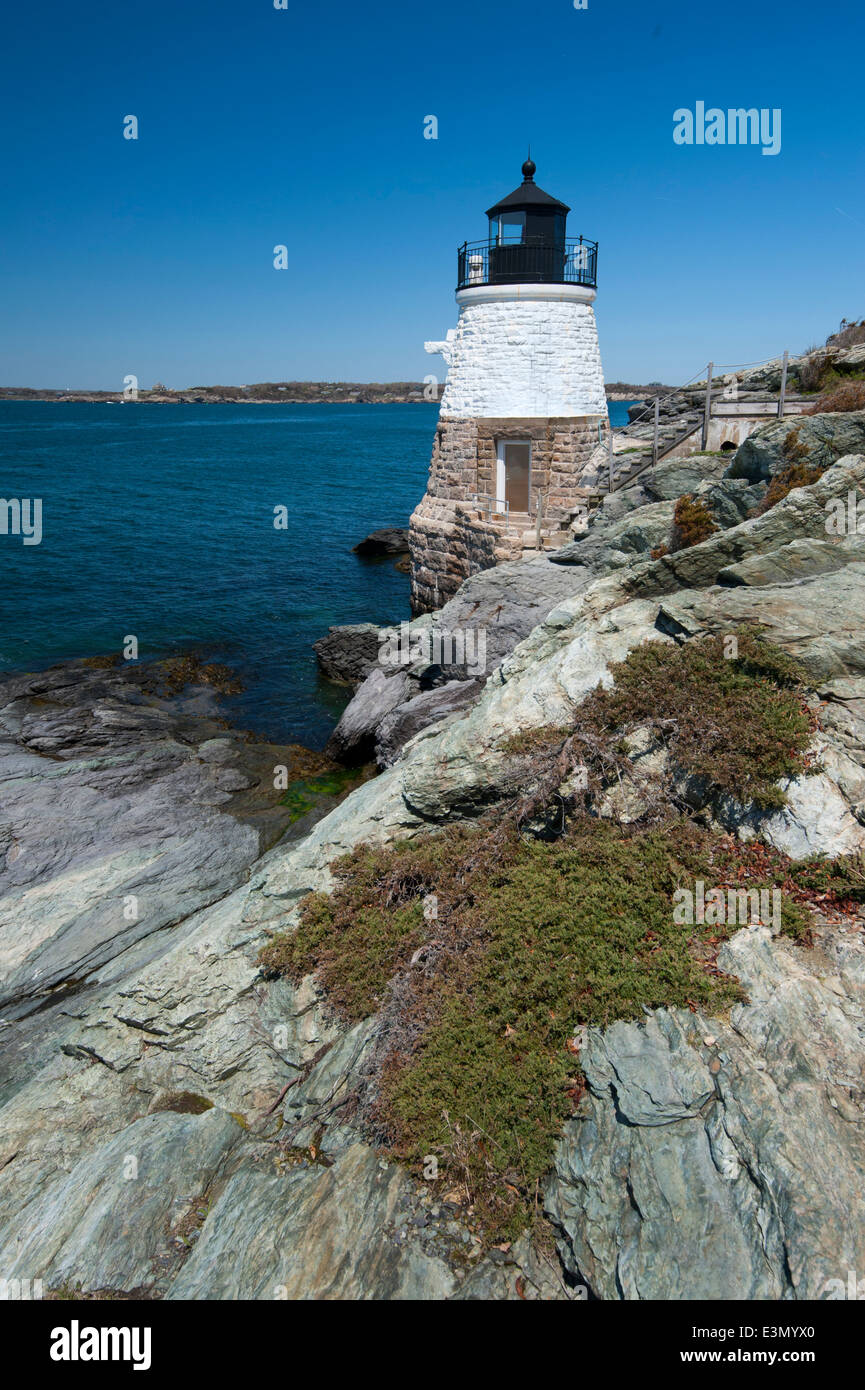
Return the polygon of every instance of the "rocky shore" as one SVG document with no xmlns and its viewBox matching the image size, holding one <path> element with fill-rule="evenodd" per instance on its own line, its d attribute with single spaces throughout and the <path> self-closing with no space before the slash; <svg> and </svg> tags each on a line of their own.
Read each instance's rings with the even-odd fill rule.
<svg viewBox="0 0 865 1390">
<path fill-rule="evenodd" d="M 262 966 L 262 948 L 295 932 L 309 894 L 334 892 L 334 861 L 361 846 L 421 845 L 444 829 L 470 827 L 513 795 L 513 741 L 573 726 L 592 691 L 644 643 L 671 652 L 757 628 L 800 669 L 811 741 L 807 758 L 772 808 L 718 794 L 709 781 L 686 775 L 662 740 L 632 734 L 626 761 L 589 791 L 589 816 L 601 823 L 639 825 L 659 785 L 696 824 L 792 865 L 818 854 L 855 860 L 865 852 L 865 541 L 856 528 L 827 529 L 833 502 L 865 495 L 865 411 L 809 416 L 790 451 L 786 422 L 757 431 L 735 455 L 699 455 L 657 466 L 598 507 L 585 533 L 559 551 L 477 573 L 441 611 L 407 623 L 408 659 L 381 661 L 388 635 L 371 625 L 331 631 L 318 647 L 324 670 L 357 688 L 327 750 L 350 768 L 372 757 L 380 770 L 327 810 L 295 822 L 268 775 L 286 751 L 254 745 L 221 724 L 196 687 L 173 700 L 127 673 L 76 666 L 8 680 L 1 687 L 0 1015 L 0 1270 L 57 1292 L 179 1299 L 553 1299 L 830 1298 L 832 1282 L 865 1265 L 865 946 L 861 908 L 836 894 L 810 891 L 808 932 L 793 940 L 773 923 L 744 927 L 715 944 L 711 970 L 740 982 L 739 1000 L 721 1010 L 677 1002 L 574 1031 L 570 1050 L 579 1079 L 538 1197 L 537 1220 L 519 1236 L 489 1242 L 458 1171 L 433 1180 L 416 1164 L 393 1161 L 359 1099 L 369 1085 L 389 1005 L 351 1023 L 334 1010 L 316 973 L 297 978 Z M 684 545 L 676 510 L 683 496 L 699 504 L 705 535 Z M 559 833 L 527 820 L 525 838 Z M 429 969 L 421 949 L 406 972 Z"/>
</svg>

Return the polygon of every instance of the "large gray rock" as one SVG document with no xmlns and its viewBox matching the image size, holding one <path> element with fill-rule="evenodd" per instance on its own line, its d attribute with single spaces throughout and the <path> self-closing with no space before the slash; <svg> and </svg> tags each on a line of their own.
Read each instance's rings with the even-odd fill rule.
<svg viewBox="0 0 865 1390">
<path fill-rule="evenodd" d="M 683 495 L 694 492 L 705 483 L 722 480 L 729 466 L 729 457 L 712 454 L 701 454 L 665 461 L 645 470 L 633 484 L 614 493 L 605 495 L 602 501 L 602 515 L 617 519 L 646 504 L 664 501 L 675 501 Z"/>
<path fill-rule="evenodd" d="M 810 539 L 794 540 L 768 553 L 749 556 L 739 562 L 724 567 L 718 572 L 717 579 L 720 584 L 759 587 L 810 578 L 816 575 L 841 569 L 852 560 L 865 561 L 865 537 L 853 536 L 844 539 L 840 544 L 834 539 Z"/>
<path fill-rule="evenodd" d="M 794 461 L 784 451 L 784 444 L 790 434 L 794 434 L 797 442 L 807 449 L 807 457 L 802 460 L 809 466 L 829 466 L 846 455 L 861 454 L 865 449 L 865 411 L 844 413 L 828 413 L 815 416 L 797 416 L 762 427 L 750 435 L 738 449 L 728 471 L 727 477 L 745 479 L 752 483 L 766 481 Z"/>
<path fill-rule="evenodd" d="M 861 800 L 865 777 L 861 764 L 854 764 L 854 769 L 840 768 L 836 761 L 833 767 L 835 777 L 822 773 L 796 778 L 785 788 L 786 804 L 774 814 L 743 813 L 739 806 L 720 807 L 719 817 L 743 839 L 758 837 L 795 861 L 818 855 L 830 857 L 865 853 L 865 829 L 856 816 L 852 804 L 853 796 Z M 836 778 L 853 771 L 852 779 L 848 776 L 845 791 L 840 787 Z M 837 760 L 837 752 L 831 745 L 825 750 L 830 760 Z"/>
<path fill-rule="evenodd" d="M 366 677 L 344 712 L 329 740 L 326 749 L 329 756 L 347 763 L 363 763 L 373 757 L 377 731 L 384 718 L 403 701 L 406 691 L 406 676 L 401 672 L 392 673 L 377 665 Z"/>
<path fill-rule="evenodd" d="M 620 568 L 634 558 L 648 558 L 650 552 L 660 546 L 672 547 L 674 538 L 675 500 L 644 501 L 639 500 L 653 489 L 650 483 L 645 490 L 637 487 L 631 490 L 638 505 L 622 509 L 618 500 L 626 494 L 612 494 L 596 514 L 588 531 L 572 543 L 562 546 L 550 556 L 551 560 L 558 565 L 576 564 L 590 567 L 595 574 L 602 574 L 605 569 Z M 746 479 L 701 477 L 701 470 L 680 468 L 661 482 L 671 484 L 686 477 L 695 479 L 691 491 L 707 508 L 716 526 L 722 530 L 737 526 L 746 519 L 764 492 L 762 488 L 755 488 Z"/>
<path fill-rule="evenodd" d="M 865 647 L 862 642 L 861 615 L 865 610 L 865 564 L 857 560 L 838 570 L 821 573 L 800 582 L 754 587 L 746 586 L 683 590 L 661 599 L 658 611 L 659 626 L 670 635 L 691 637 L 699 634 L 730 632 L 741 624 L 763 627 L 766 637 L 797 658 L 816 684 L 834 677 L 865 675 Z"/>
<path fill-rule="evenodd" d="M 399 638 L 409 652 L 417 647 L 421 654 L 418 660 L 395 671 L 379 664 L 378 638 L 376 662 L 348 705 L 327 749 L 333 756 L 351 762 L 376 755 L 380 766 L 388 767 L 408 739 L 443 720 L 478 696 L 485 680 L 562 598 L 578 593 L 590 583 L 594 573 L 589 569 L 563 570 L 542 556 L 525 561 L 507 563 L 472 576 L 436 615 L 425 615 L 404 625 Z M 436 660 L 435 633 L 445 636 L 451 653 L 461 641 L 469 658 L 461 663 Z M 458 680 L 467 683 L 464 693 L 452 688 Z M 432 691 L 450 686 L 447 695 L 434 695 Z"/>
<path fill-rule="evenodd" d="M 418 694 L 391 710 L 377 726 L 375 750 L 376 761 L 380 767 L 389 767 L 397 760 L 406 744 L 424 730 L 440 724 L 446 719 L 459 715 L 476 700 L 482 688 L 482 681 L 455 680 Z"/>
<path fill-rule="evenodd" d="M 359 685 L 378 664 L 380 627 L 371 623 L 331 626 L 326 635 L 313 644 L 321 671 L 326 678 L 338 682 Z"/>
<path fill-rule="evenodd" d="M 589 567 L 596 573 L 609 566 L 618 567 L 627 563 L 630 557 L 643 556 L 647 557 L 653 548 L 669 543 L 675 505 L 674 501 L 661 501 L 643 505 L 620 516 L 610 517 L 602 513 L 584 535 L 552 552 L 551 559 L 557 565 L 575 564 Z"/>
<path fill-rule="evenodd" d="M 846 502 L 848 492 L 865 487 L 865 454 L 841 458 L 813 484 L 793 490 L 767 512 L 709 536 L 705 541 L 657 560 L 634 565 L 621 578 L 622 592 L 635 596 L 671 592 L 678 588 L 703 588 L 717 583 L 722 572 L 744 560 L 778 551 L 795 541 L 810 539 L 826 541 L 829 504 L 842 497 Z M 841 547 L 847 538 L 832 536 L 828 540 Z"/>
<path fill-rule="evenodd" d="M 0 1264 L 8 1278 L 41 1279 L 46 1289 L 133 1290 L 144 1288 L 164 1292 L 187 1254 L 189 1235 L 201 1226 L 210 1190 L 221 1179 L 228 1156 L 243 1135 L 238 1123 L 223 1111 L 211 1110 L 197 1116 L 165 1112 L 139 1119 L 78 1161 L 69 1172 L 23 1206 L 0 1254 Z"/>
<path fill-rule="evenodd" d="M 366 1145 L 356 1142 L 327 1166 L 306 1162 L 284 1168 L 249 1157 L 235 1172 L 206 1221 L 194 1251 L 171 1289 L 169 1299 L 316 1299 L 387 1300 L 448 1298 L 457 1280 L 443 1259 L 425 1254 L 418 1242 L 399 1237 L 400 1223 L 406 1221 L 410 1182 L 400 1170 L 384 1161 Z"/>
<path fill-rule="evenodd" d="M 756 504 L 760 500 L 763 488 L 752 486 L 746 479 L 726 478 L 722 480 L 708 482 L 695 489 L 693 495 L 706 507 L 719 529 L 725 530 L 738 525 L 749 517 Z"/>
<path fill-rule="evenodd" d="M 21 1011 L 50 1002 L 53 991 L 74 979 L 77 988 L 105 964 L 219 897 L 239 883 L 267 840 L 242 801 L 268 771 L 272 788 L 273 757 L 253 766 L 260 750 L 212 719 L 190 718 L 163 700 L 145 695 L 130 672 L 97 672 L 80 663 L 0 683 L 0 1006 Z"/>
<path fill-rule="evenodd" d="M 466 580 L 451 600 L 435 614 L 435 625 L 443 631 L 453 633 L 469 631 L 483 635 L 486 660 L 484 675 L 489 676 L 514 649 L 562 601 L 582 591 L 594 576 L 590 573 L 566 572 L 551 562 L 551 557 L 544 555 L 527 560 L 510 562 L 479 573 Z M 463 678 L 472 678 L 467 670 Z"/>
<path fill-rule="evenodd" d="M 454 722 L 439 737 L 418 741 L 405 764 L 397 764 L 394 771 L 402 771 L 403 796 L 409 809 L 422 818 L 436 822 L 477 814 L 498 796 L 511 775 L 512 761 L 502 749 L 510 738 L 526 730 L 546 725 L 564 726 L 586 694 L 599 683 L 611 683 L 610 665 L 625 658 L 632 647 L 646 640 L 669 640 L 657 627 L 658 601 L 636 601 L 618 606 L 598 623 L 590 610 L 592 588 L 583 595 L 558 606 L 488 681 L 482 697 L 461 720 Z"/>
<path fill-rule="evenodd" d="M 547 1196 L 548 1209 L 561 1231 L 560 1250 L 570 1271 L 602 1299 L 810 1299 L 836 1297 L 831 1282 L 865 1266 L 865 1130 L 862 1104 L 865 956 L 859 933 L 824 933 L 812 952 L 771 938 L 766 928 L 741 930 L 722 951 L 718 963 L 743 981 L 749 1002 L 734 1007 L 728 1022 L 682 1011 L 658 1011 L 639 1023 L 617 1023 L 603 1033 L 591 1029 L 580 1059 L 591 1091 L 576 1118 L 567 1124 Z"/>
</svg>

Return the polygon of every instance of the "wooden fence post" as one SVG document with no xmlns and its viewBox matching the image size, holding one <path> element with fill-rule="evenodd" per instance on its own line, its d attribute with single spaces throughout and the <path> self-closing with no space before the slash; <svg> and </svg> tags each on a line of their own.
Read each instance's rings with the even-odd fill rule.
<svg viewBox="0 0 865 1390">
<path fill-rule="evenodd" d="M 653 464 L 657 464 L 658 455 L 660 398 L 656 396 L 654 404 L 654 422 L 653 445 Z"/>
<path fill-rule="evenodd" d="M 713 369 L 714 364 L 711 361 L 708 365 L 707 376 L 707 383 L 703 425 L 701 440 L 701 451 L 705 452 L 707 448 L 709 431 L 709 425 L 711 413 L 711 392 Z"/>
<path fill-rule="evenodd" d="M 784 413 L 788 368 L 789 353 L 786 349 L 783 355 L 781 383 L 778 408 L 778 417 L 783 419 Z"/>
</svg>

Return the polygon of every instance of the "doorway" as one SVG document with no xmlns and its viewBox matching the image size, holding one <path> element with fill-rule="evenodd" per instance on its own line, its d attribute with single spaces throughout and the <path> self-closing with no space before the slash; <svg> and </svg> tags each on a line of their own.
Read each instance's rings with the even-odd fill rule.
<svg viewBox="0 0 865 1390">
<path fill-rule="evenodd" d="M 497 507 L 504 509 L 506 503 L 510 512 L 529 513 L 531 462 L 531 440 L 499 440 L 497 446 L 497 476 L 496 497 Z"/>
</svg>

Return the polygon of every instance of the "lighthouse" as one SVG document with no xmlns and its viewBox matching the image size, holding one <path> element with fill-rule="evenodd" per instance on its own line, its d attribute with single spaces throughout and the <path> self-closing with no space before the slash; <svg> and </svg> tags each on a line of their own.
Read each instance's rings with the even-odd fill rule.
<svg viewBox="0 0 865 1390">
<path fill-rule="evenodd" d="M 536 165 L 529 159 L 522 165 L 522 184 L 487 210 L 488 236 L 482 241 L 462 244 L 457 253 L 457 325 L 443 341 L 425 343 L 426 351 L 443 355 L 447 369 L 426 494 L 412 516 L 410 535 L 413 610 L 419 613 L 440 607 L 472 572 L 562 543 L 584 506 L 580 478 L 608 420 L 594 305 L 597 282 L 597 242 L 567 235 L 568 206 L 539 187 L 535 180 Z"/>
</svg>

